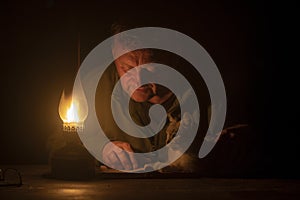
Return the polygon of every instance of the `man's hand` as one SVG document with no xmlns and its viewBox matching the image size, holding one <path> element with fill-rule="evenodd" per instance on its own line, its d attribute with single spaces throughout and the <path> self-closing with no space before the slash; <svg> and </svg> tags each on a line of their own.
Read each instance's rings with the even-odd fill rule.
<svg viewBox="0 0 300 200">
<path fill-rule="evenodd" d="M 133 151 L 129 143 L 124 142 L 120 141 L 114 141 L 107 144 L 106 144 L 104 148 L 102 153 L 104 162 L 113 168 L 123 170 L 129 170 L 136 169 L 139 167 L 136 159 L 134 156 Z"/>
</svg>

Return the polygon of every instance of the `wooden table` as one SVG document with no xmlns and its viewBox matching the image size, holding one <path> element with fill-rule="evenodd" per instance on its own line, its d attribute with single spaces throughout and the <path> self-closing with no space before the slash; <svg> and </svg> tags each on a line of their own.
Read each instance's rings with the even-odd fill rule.
<svg viewBox="0 0 300 200">
<path fill-rule="evenodd" d="M 3 200 L 15 199 L 22 200 L 28 199 L 33 200 L 37 199 L 39 200 L 58 199 L 67 200 L 72 199 L 81 200 L 90 200 L 95 199 L 99 200 L 130 199 L 148 200 L 169 199 L 300 199 L 300 180 L 274 179 L 232 179 L 200 178 L 165 178 L 161 177 L 157 178 L 153 177 L 147 178 L 139 177 L 125 178 L 116 174 L 110 177 L 98 175 L 94 178 L 90 180 L 80 181 L 57 180 L 46 176 L 50 169 L 48 165 L 34 165 L 36 166 L 23 165 L 11 166 L 16 168 L 21 172 L 23 179 L 23 185 L 20 187 L 0 187 L 0 199 Z M 3 168 L 9 166 L 0 166 Z"/>
</svg>

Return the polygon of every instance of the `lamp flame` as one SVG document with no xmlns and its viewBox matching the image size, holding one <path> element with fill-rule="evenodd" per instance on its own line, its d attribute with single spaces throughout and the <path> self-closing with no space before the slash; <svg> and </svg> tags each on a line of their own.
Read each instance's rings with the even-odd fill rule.
<svg viewBox="0 0 300 200">
<path fill-rule="evenodd" d="M 85 96 L 82 89 L 81 85 L 78 86 L 76 91 L 73 91 L 72 95 L 70 97 L 66 97 L 65 93 L 63 90 L 62 95 L 60 100 L 59 109 L 59 113 L 61 120 L 62 118 L 64 130 L 70 132 L 78 131 L 82 131 L 83 129 L 83 124 L 88 114 L 88 108 Z"/>
<path fill-rule="evenodd" d="M 85 120 L 85 116 L 82 116 L 82 114 L 80 114 L 80 106 L 77 100 L 73 100 L 72 96 L 68 98 L 65 96 L 65 92 L 63 90 L 62 96 L 60 102 L 59 109 L 59 113 L 60 117 L 64 123 L 73 123 L 71 122 L 78 123 L 82 122 Z"/>
<path fill-rule="evenodd" d="M 75 102 L 72 102 L 70 107 L 67 111 L 67 122 L 78 122 L 80 121 L 78 115 L 78 111 L 77 106 L 73 103 Z"/>
</svg>

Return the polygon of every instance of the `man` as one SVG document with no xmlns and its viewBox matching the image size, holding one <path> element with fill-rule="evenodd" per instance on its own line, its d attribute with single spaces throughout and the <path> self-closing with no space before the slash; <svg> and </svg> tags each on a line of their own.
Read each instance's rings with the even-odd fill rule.
<svg viewBox="0 0 300 200">
<path fill-rule="evenodd" d="M 99 82 L 96 94 L 96 109 L 99 122 L 106 135 L 112 141 L 103 146 L 102 153 L 102 160 L 108 165 L 116 169 L 127 170 L 135 170 L 143 167 L 158 157 L 155 153 L 151 156 L 137 158 L 135 153 L 144 153 L 155 152 L 161 149 L 172 141 L 176 141 L 178 145 L 178 153 L 183 155 L 170 166 L 164 169 L 175 171 L 180 171 L 199 172 L 205 175 L 218 175 L 218 176 L 243 173 L 244 169 L 251 169 L 251 160 L 247 154 L 247 150 L 245 144 L 249 143 L 248 139 L 242 135 L 235 137 L 231 130 L 245 126 L 233 126 L 233 128 L 225 129 L 214 149 L 208 156 L 200 160 L 197 156 L 207 130 L 209 121 L 209 110 L 210 100 L 207 88 L 200 75 L 188 62 L 178 56 L 166 51 L 149 49 L 140 49 L 124 54 L 119 57 L 116 56 L 118 51 L 125 49 L 140 42 L 135 36 L 123 37 L 115 37 L 112 46 L 112 51 L 115 61 L 104 72 Z M 161 63 L 172 67 L 181 74 L 185 76 L 193 88 L 197 96 L 199 103 L 200 113 L 195 113 L 193 109 L 185 113 L 181 113 L 179 102 L 180 97 L 176 96 L 166 87 L 152 82 L 142 85 L 143 74 L 147 72 L 147 76 L 159 76 L 156 70 L 149 65 L 145 67 L 138 67 L 148 63 Z M 123 117 L 124 121 L 123 125 L 127 126 L 126 120 L 132 120 L 136 125 L 144 127 L 150 124 L 149 110 L 153 105 L 158 104 L 162 105 L 165 109 L 168 117 L 161 129 L 156 135 L 149 137 L 135 137 L 124 131 L 118 126 L 112 113 L 111 102 L 118 102 L 119 95 L 126 95 L 130 97 L 129 108 L 130 117 Z M 196 137 L 186 152 L 181 150 L 180 147 L 185 141 L 178 139 L 177 134 L 178 129 L 181 125 L 189 127 L 198 119 L 197 114 L 201 115 L 201 120 L 198 120 L 199 126 Z M 113 25 L 113 34 L 119 33 L 131 28 L 121 25 Z M 168 162 L 175 155 L 170 154 L 157 158 L 161 163 Z M 113 92 L 116 84 L 121 79 L 122 92 L 117 94 Z M 119 103 L 117 113 L 118 117 L 124 115 L 123 105 Z M 182 95 L 188 97 L 181 103 L 189 105 L 189 89 Z M 189 129 L 185 129 L 184 134 L 190 134 Z M 173 77 L 165 77 L 171 80 Z"/>
<path fill-rule="evenodd" d="M 174 138 L 181 123 L 183 125 L 192 121 L 194 114 L 192 110 L 190 113 L 181 113 L 177 97 L 167 88 L 161 85 L 153 83 L 148 83 L 139 87 L 135 90 L 131 90 L 137 85 L 140 85 L 143 73 L 146 72 L 151 75 L 155 76 L 159 76 L 153 67 L 149 66 L 138 68 L 138 66 L 149 63 L 163 63 L 169 66 L 178 65 L 178 71 L 184 74 L 185 66 L 180 66 L 180 62 L 175 62 L 171 63 L 167 61 L 179 60 L 168 52 L 149 49 L 139 49 L 125 54 L 120 57 L 115 57 L 115 61 L 105 71 L 99 82 L 96 95 L 96 107 L 98 119 L 101 126 L 107 136 L 112 142 L 104 146 L 102 156 L 105 163 L 114 168 L 128 170 L 136 169 L 142 167 L 146 164 L 151 161 L 151 158 L 137 159 L 131 152 L 145 153 L 155 151 L 162 148 Z M 126 94 L 130 96 L 129 111 L 132 119 L 137 125 L 142 126 L 148 125 L 150 121 L 149 114 L 149 109 L 155 104 L 159 104 L 163 106 L 167 113 L 167 120 L 158 134 L 148 138 L 140 138 L 131 136 L 120 129 L 116 123 L 112 114 L 111 107 L 111 101 L 114 100 L 113 90 L 120 77 L 124 77 L 121 81 L 122 88 Z M 198 92 L 201 97 L 205 96 L 205 100 L 200 109 L 205 116 L 200 125 L 200 132 L 197 137 L 197 141 L 192 146 L 189 151 L 193 154 L 189 158 L 195 159 L 199 149 L 203 134 L 207 129 L 208 119 L 207 121 L 208 98 L 207 91 L 203 91 L 203 88 L 196 88 L 202 92 Z M 112 52 L 115 56 L 118 51 L 136 43 L 139 39 L 122 38 L 115 37 L 112 46 Z M 129 29 L 120 25 L 113 25 L 113 34 Z M 194 79 L 193 75 L 189 75 L 189 80 L 195 80 L 197 86 L 199 84 L 199 80 Z M 190 166 L 180 167 L 190 171 L 195 167 Z M 118 111 L 121 116 L 123 111 Z M 189 103 L 188 97 L 185 103 Z M 129 75 L 124 76 L 128 71 Z M 186 96 L 188 96 L 188 91 L 186 91 Z M 201 94 L 206 92 L 206 96 Z"/>
</svg>

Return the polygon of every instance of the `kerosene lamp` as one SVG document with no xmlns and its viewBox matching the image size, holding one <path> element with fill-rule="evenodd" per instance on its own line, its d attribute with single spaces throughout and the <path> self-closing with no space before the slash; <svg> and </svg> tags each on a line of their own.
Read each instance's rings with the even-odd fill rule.
<svg viewBox="0 0 300 200">
<path fill-rule="evenodd" d="M 63 134 L 63 138 L 65 141 L 65 145 L 53 152 L 50 158 L 51 172 L 52 177 L 62 179 L 84 179 L 93 177 L 95 173 L 95 161 L 94 159 L 82 144 L 78 135 L 78 133 L 82 133 L 84 129 L 84 120 L 86 119 L 88 110 L 86 101 L 82 100 L 82 97 L 76 98 L 76 95 L 72 95 L 67 99 L 63 91 L 61 98 L 59 106 L 59 115 L 63 122 L 63 125 L 61 130 L 61 134 Z"/>
</svg>

